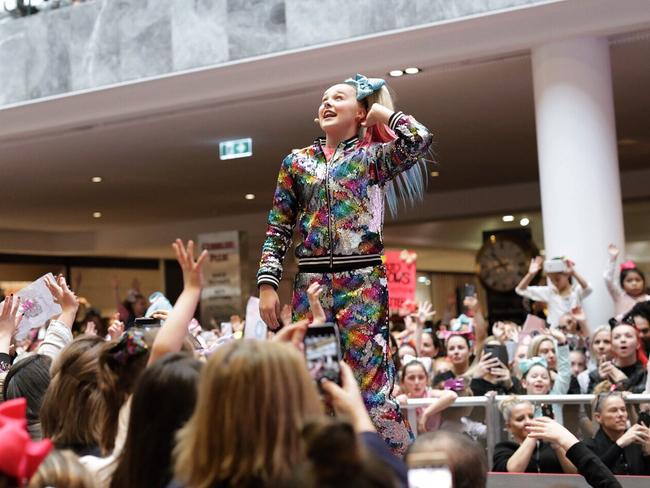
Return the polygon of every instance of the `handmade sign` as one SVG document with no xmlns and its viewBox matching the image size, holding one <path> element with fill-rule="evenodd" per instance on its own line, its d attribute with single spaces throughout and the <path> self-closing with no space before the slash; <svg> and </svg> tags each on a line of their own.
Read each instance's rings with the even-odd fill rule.
<svg viewBox="0 0 650 488">
<path fill-rule="evenodd" d="M 387 251 L 385 254 L 385 264 L 387 272 L 389 299 L 389 309 L 394 310 L 399 309 L 405 301 L 414 301 L 416 292 L 416 254 L 405 251 Z"/>
<path fill-rule="evenodd" d="M 13 295 L 20 298 L 20 308 L 17 314 L 24 314 L 15 335 L 16 340 L 22 340 L 26 338 L 30 330 L 44 325 L 48 320 L 57 315 L 61 314 L 62 310 L 60 306 L 55 303 L 50 292 L 45 284 L 45 277 L 49 278 L 52 282 L 56 281 L 52 273 L 48 273 Z M 4 301 L 0 305 L 0 309 L 4 305 Z"/>
</svg>

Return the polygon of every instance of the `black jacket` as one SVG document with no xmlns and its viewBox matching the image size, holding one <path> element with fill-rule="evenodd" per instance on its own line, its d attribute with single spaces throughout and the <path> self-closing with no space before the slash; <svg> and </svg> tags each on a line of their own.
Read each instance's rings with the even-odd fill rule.
<svg viewBox="0 0 650 488">
<path fill-rule="evenodd" d="M 599 429 L 594 438 L 585 440 L 585 445 L 591 449 L 614 474 L 621 475 L 640 475 L 645 476 L 650 475 L 650 457 L 644 456 L 640 445 L 636 444 L 632 444 L 624 448 L 619 447 L 616 442 L 612 441 L 602 429 Z"/>
<path fill-rule="evenodd" d="M 623 388 L 620 388 L 621 390 L 628 391 L 632 393 L 643 393 L 646 385 L 646 370 L 641 363 L 637 361 L 634 365 L 625 367 L 619 368 L 628 378 L 624 383 Z M 589 380 L 588 393 L 592 393 L 595 386 L 603 380 L 605 380 L 599 376 L 598 369 L 596 369 L 589 373 Z"/>
<path fill-rule="evenodd" d="M 565 473 L 555 452 L 551 445 L 541 440 L 533 453 L 525 472 L 528 473 Z M 507 467 L 507 463 L 510 458 L 521 445 L 511 441 L 505 441 L 496 444 L 493 457 L 493 466 L 492 471 L 497 472 L 508 472 Z"/>
<path fill-rule="evenodd" d="M 595 454 L 582 442 L 578 442 L 571 447 L 566 453 L 567 458 L 571 461 L 590 486 L 597 488 L 621 488 L 621 485 L 611 472 Z"/>
</svg>

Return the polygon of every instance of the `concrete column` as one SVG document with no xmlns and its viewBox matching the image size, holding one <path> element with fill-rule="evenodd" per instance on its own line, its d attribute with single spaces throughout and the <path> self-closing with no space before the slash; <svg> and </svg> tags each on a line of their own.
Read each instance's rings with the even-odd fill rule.
<svg viewBox="0 0 650 488">
<path fill-rule="evenodd" d="M 603 280 L 603 274 L 607 261 L 607 245 L 614 242 L 624 252 L 624 232 L 611 75 L 609 47 L 606 39 L 592 38 L 579 38 L 540 46 L 532 50 L 532 59 L 541 196 L 546 257 L 567 255 L 576 262 L 576 268 L 592 285 L 594 292 L 585 300 L 584 305 L 591 328 L 603 324 L 614 315 L 614 307 Z"/>
</svg>

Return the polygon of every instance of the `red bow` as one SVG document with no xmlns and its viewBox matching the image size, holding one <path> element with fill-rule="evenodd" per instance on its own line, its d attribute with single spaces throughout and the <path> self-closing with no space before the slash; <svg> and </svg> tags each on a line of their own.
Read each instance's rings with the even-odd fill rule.
<svg viewBox="0 0 650 488">
<path fill-rule="evenodd" d="M 49 453 L 54 446 L 48 438 L 38 442 L 32 442 L 26 430 L 26 422 L 25 418 L 26 408 L 26 401 L 23 397 L 0 404 L 0 472 L 17 479 L 22 482 L 31 478 L 43 460 Z"/>
<path fill-rule="evenodd" d="M 637 266 L 633 261 L 629 260 L 622 263 L 621 262 L 620 269 L 622 271 L 632 269 L 637 269 Z"/>
</svg>

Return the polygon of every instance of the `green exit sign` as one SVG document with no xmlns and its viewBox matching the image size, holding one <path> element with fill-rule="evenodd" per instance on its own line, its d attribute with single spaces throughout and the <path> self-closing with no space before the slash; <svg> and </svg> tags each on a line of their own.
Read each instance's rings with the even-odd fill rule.
<svg viewBox="0 0 650 488">
<path fill-rule="evenodd" d="M 220 159 L 225 160 L 246 157 L 252 156 L 252 138 L 244 138 L 242 139 L 232 140 L 220 142 L 219 145 Z"/>
</svg>

